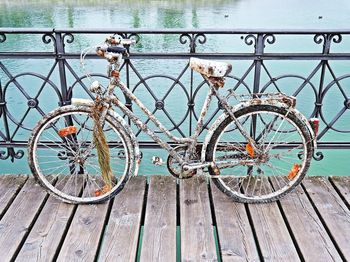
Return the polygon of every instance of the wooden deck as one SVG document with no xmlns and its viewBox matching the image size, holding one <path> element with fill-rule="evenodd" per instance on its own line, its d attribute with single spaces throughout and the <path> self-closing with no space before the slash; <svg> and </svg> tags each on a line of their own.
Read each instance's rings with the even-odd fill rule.
<svg viewBox="0 0 350 262">
<path fill-rule="evenodd" d="M 316 178 L 306 178 L 302 186 L 279 202 L 260 205 L 246 205 L 233 202 L 201 177 L 197 177 L 179 182 L 168 176 L 153 176 L 148 179 L 144 176 L 131 179 L 122 193 L 105 204 L 76 206 L 65 204 L 46 194 L 41 188 L 35 184 L 32 177 L 24 176 L 5 175 L 0 177 L 0 261 L 7 261 L 97 261 L 206 261 L 350 261 L 350 177 Z"/>
</svg>

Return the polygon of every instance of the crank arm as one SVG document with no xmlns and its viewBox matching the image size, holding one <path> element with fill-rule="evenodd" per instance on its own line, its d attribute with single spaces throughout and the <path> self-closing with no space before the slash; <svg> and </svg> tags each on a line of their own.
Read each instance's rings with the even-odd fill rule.
<svg viewBox="0 0 350 262">
<path fill-rule="evenodd" d="M 200 163 L 186 164 L 183 166 L 183 170 L 186 171 L 190 171 L 194 170 L 201 169 L 211 166 L 215 165 L 214 162 L 207 162 L 203 163 Z"/>
</svg>

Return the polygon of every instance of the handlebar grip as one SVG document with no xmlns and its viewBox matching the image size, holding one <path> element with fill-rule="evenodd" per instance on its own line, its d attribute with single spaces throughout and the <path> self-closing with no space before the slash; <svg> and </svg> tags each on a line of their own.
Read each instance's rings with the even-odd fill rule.
<svg viewBox="0 0 350 262">
<path fill-rule="evenodd" d="M 120 39 L 120 43 L 123 45 L 132 45 L 136 43 L 136 40 L 132 39 Z"/>
<path fill-rule="evenodd" d="M 127 49 L 123 47 L 117 46 L 110 46 L 107 48 L 107 52 L 117 53 L 121 54 L 119 53 L 123 54 L 126 53 Z"/>
</svg>

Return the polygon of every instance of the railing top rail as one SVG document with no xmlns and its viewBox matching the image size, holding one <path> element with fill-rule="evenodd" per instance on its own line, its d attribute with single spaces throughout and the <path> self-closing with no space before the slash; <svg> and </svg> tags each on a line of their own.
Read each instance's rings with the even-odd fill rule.
<svg viewBox="0 0 350 262">
<path fill-rule="evenodd" d="M 0 27 L 0 33 L 14 34 L 19 33 L 64 33 L 89 33 L 93 34 L 108 33 L 122 33 L 129 32 L 127 33 L 150 34 L 169 34 L 192 33 L 220 34 L 320 34 L 324 33 L 329 34 L 350 34 L 350 29 L 214 29 L 210 28 L 194 29 L 180 29 L 176 28 L 164 29 L 140 28 L 135 29 L 125 28 L 10 28 Z"/>
</svg>

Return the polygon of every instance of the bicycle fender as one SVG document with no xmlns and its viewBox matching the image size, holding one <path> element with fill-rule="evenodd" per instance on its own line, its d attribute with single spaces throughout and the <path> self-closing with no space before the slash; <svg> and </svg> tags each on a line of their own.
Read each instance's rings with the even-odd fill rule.
<svg viewBox="0 0 350 262">
<path fill-rule="evenodd" d="M 86 106 L 90 107 L 94 104 L 93 100 L 89 99 L 77 98 L 72 98 L 71 100 L 71 104 L 75 106 Z"/>
<path fill-rule="evenodd" d="M 260 105 L 270 105 L 278 107 L 282 107 L 290 110 L 294 114 L 301 120 L 305 123 L 311 135 L 314 149 L 318 148 L 317 147 L 317 140 L 315 136 L 314 132 L 307 118 L 301 113 L 296 109 L 285 103 L 275 100 L 253 99 L 255 100 L 240 103 L 236 105 L 231 107 L 231 111 L 234 113 L 238 111 L 247 107 L 255 106 Z M 209 143 L 215 131 L 222 122 L 228 117 L 230 116 L 225 112 L 219 116 L 212 125 L 207 133 L 204 140 L 202 149 L 201 154 L 201 161 L 204 162 L 205 160 L 205 154 Z"/>
<path fill-rule="evenodd" d="M 108 114 L 112 116 L 112 118 L 120 124 L 126 130 L 130 137 L 134 148 L 134 154 L 135 166 L 134 173 L 130 175 L 135 176 L 137 176 L 141 162 L 142 157 L 138 142 L 136 137 L 129 124 L 117 113 L 114 110 L 110 109 L 109 111 L 108 109 Z M 76 98 L 72 98 L 72 105 L 77 106 L 83 106 L 92 107 L 94 104 L 93 100 L 88 99 Z"/>
<path fill-rule="evenodd" d="M 314 149 L 316 150 L 317 146 L 317 139 L 315 135 L 314 131 L 310 124 L 309 120 L 298 110 L 295 108 L 296 104 L 296 98 L 292 96 L 286 96 L 286 95 L 282 93 L 278 93 L 270 97 L 264 98 L 254 98 L 250 100 L 245 101 L 237 105 L 235 108 L 236 111 L 243 108 L 248 106 L 261 105 L 268 105 L 285 108 L 291 111 L 301 120 L 305 123 L 311 135 Z"/>
</svg>

